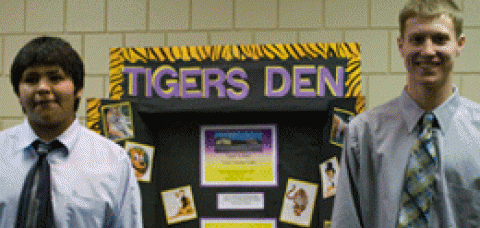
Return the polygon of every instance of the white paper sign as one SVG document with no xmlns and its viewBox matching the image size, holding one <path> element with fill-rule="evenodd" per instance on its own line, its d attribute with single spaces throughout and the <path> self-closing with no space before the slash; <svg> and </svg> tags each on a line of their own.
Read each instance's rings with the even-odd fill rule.
<svg viewBox="0 0 480 228">
<path fill-rule="evenodd" d="M 263 193 L 217 193 L 217 210 L 243 210 L 247 209 L 252 210 L 264 210 L 264 202 L 265 202 Z"/>
</svg>

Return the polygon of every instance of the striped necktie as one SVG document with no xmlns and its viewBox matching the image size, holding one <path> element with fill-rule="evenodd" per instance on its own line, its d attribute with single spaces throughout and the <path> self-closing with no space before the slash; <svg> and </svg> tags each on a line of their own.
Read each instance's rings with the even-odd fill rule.
<svg viewBox="0 0 480 228">
<path fill-rule="evenodd" d="M 405 176 L 405 179 L 400 198 L 400 206 L 399 210 L 397 228 L 416 227 L 429 227 L 431 211 L 435 189 L 434 185 L 435 175 L 438 160 L 436 150 L 435 140 L 433 139 L 432 126 L 435 118 L 433 112 L 426 112 L 423 116 L 423 120 L 420 126 L 419 139 L 413 147 L 408 160 Z"/>
<path fill-rule="evenodd" d="M 46 144 L 38 140 L 31 145 L 35 148 L 39 158 L 35 165 L 30 170 L 26 178 L 23 186 L 17 214 L 16 228 L 29 228 L 33 227 L 46 228 L 54 227 L 53 212 L 51 197 L 50 167 L 47 158 L 48 152 L 64 146 L 57 140 L 54 141 L 49 144 Z"/>
</svg>

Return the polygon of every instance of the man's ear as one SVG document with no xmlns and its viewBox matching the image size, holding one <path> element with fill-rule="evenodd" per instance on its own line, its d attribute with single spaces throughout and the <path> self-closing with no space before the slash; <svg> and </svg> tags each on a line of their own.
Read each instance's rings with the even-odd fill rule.
<svg viewBox="0 0 480 228">
<path fill-rule="evenodd" d="M 81 99 L 81 97 L 83 93 L 83 88 L 82 88 L 78 90 L 75 95 L 77 97 L 75 98 Z"/>
<path fill-rule="evenodd" d="M 397 37 L 397 43 L 398 49 L 400 53 L 401 56 L 404 57 L 404 53 L 403 49 L 404 41 L 402 36 L 400 35 L 401 36 Z"/>
<path fill-rule="evenodd" d="M 457 45 L 456 56 L 459 56 L 465 45 L 466 39 L 466 38 L 464 34 L 461 34 L 457 39 Z"/>
</svg>

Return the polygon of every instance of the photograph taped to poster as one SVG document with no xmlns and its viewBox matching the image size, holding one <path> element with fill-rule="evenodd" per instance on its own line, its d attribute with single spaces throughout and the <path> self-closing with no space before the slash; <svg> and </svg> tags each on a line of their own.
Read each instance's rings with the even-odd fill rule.
<svg viewBox="0 0 480 228">
<path fill-rule="evenodd" d="M 343 147 L 343 140 L 347 126 L 350 121 L 354 116 L 355 114 L 352 112 L 342 109 L 336 107 L 335 106 L 334 111 L 332 118 L 332 127 L 330 135 L 330 143 L 340 147 Z"/>
<path fill-rule="evenodd" d="M 305 227 L 309 227 L 311 222 L 318 188 L 318 184 L 289 178 L 287 182 L 287 191 L 285 194 L 281 211 L 280 220 L 282 222 L 294 225 Z"/>
<path fill-rule="evenodd" d="M 319 168 L 322 179 L 322 183 L 323 197 L 324 199 L 332 196 L 336 194 L 337 185 L 338 181 L 338 174 L 339 168 L 338 161 L 337 157 L 332 157 L 326 161 L 321 164 Z"/>
<path fill-rule="evenodd" d="M 217 125 L 215 126 L 201 126 L 200 147 L 200 179 L 201 186 L 278 186 L 278 172 L 277 167 L 278 159 L 276 125 Z"/>
<path fill-rule="evenodd" d="M 200 228 L 276 228 L 276 219 L 262 218 L 263 219 L 243 218 L 202 218 L 200 224 Z"/>
<path fill-rule="evenodd" d="M 166 216 L 167 224 L 169 225 L 185 221 L 192 220 L 197 218 L 197 212 L 194 203 L 193 195 L 191 185 L 186 186 L 161 192 L 162 198 L 164 205 Z"/>
<path fill-rule="evenodd" d="M 153 146 L 127 141 L 125 144 L 125 149 L 131 161 L 134 172 L 136 177 L 138 181 L 145 182 L 151 182 L 151 176 L 153 165 L 153 158 L 155 149 Z"/>
<path fill-rule="evenodd" d="M 134 138 L 134 130 L 132 114 L 131 106 L 130 102 L 123 102 L 109 105 L 105 105 L 101 107 L 101 112 L 103 124 L 103 132 L 105 137 L 116 142 L 123 140 L 130 139 Z"/>
</svg>

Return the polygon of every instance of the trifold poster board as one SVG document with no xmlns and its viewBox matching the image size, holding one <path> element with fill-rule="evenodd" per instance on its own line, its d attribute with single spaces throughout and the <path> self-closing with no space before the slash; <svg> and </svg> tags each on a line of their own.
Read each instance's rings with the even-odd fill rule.
<svg viewBox="0 0 480 228">
<path fill-rule="evenodd" d="M 126 149 L 141 189 L 145 227 L 321 227 L 329 223 L 336 187 L 344 131 L 350 119 L 364 110 L 364 98 L 361 94 L 360 46 L 356 43 L 304 43 L 292 44 L 128 48 L 110 48 L 110 72 L 109 99 L 87 99 L 87 124 L 90 129 L 111 139 Z"/>
</svg>

